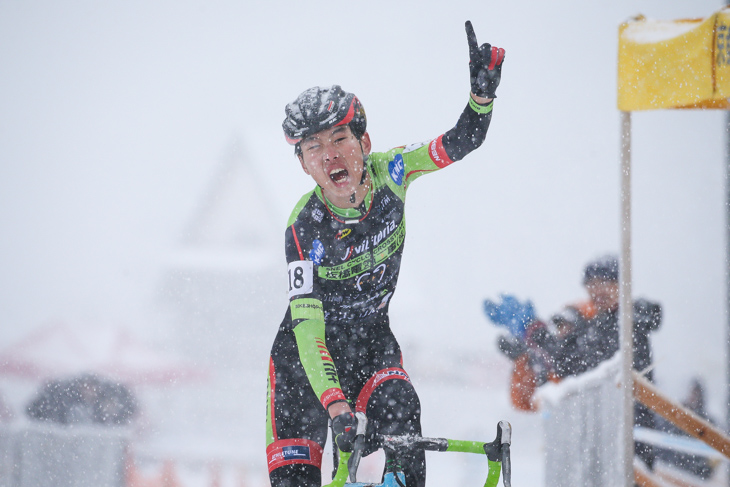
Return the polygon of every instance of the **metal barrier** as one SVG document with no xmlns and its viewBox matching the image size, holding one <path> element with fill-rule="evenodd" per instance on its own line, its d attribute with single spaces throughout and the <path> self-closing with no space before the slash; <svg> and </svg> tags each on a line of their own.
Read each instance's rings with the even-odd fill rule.
<svg viewBox="0 0 730 487">
<path fill-rule="evenodd" d="M 619 382 L 621 362 L 616 356 L 594 369 L 576 377 L 569 377 L 558 383 L 550 383 L 541 387 L 536 394 L 542 412 L 545 438 L 545 484 L 554 487 L 602 487 L 623 485 L 622 442 L 620 423 L 622 419 L 623 395 Z"/>
<path fill-rule="evenodd" d="M 129 441 L 129 432 L 126 428 L 81 426 L 65 427 L 47 423 L 27 423 L 17 426 L 0 428 L 0 487 L 125 487 L 125 466 L 126 454 Z"/>
</svg>

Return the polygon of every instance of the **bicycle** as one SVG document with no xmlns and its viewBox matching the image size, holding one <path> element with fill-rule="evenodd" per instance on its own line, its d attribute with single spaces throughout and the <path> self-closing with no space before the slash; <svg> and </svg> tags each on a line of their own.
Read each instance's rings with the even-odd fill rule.
<svg viewBox="0 0 730 487">
<path fill-rule="evenodd" d="M 365 444 L 365 433 L 368 420 L 362 412 L 357 412 L 357 429 L 352 453 L 339 451 L 339 458 L 332 482 L 322 487 L 410 487 L 405 485 L 405 477 L 398 464 L 398 453 L 408 449 L 420 449 L 428 451 L 474 453 L 487 455 L 488 471 L 484 487 L 496 487 L 501 473 L 505 487 L 511 487 L 511 462 L 510 458 L 511 426 L 508 421 L 500 421 L 497 426 L 497 434 L 495 440 L 486 442 L 433 438 L 411 435 L 377 435 L 376 440 L 379 447 L 386 451 L 386 466 L 382 483 L 358 483 L 356 479 L 357 471 Z M 347 482 L 348 475 L 351 480 Z"/>
</svg>

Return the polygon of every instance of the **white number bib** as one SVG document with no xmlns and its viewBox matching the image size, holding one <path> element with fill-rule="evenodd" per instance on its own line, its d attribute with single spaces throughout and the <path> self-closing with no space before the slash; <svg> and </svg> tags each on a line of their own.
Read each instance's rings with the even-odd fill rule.
<svg viewBox="0 0 730 487">
<path fill-rule="evenodd" d="M 289 300 L 294 296 L 311 293 L 313 289 L 313 262 L 306 260 L 302 260 L 288 263 L 288 280 L 289 282 L 288 291 Z"/>
</svg>

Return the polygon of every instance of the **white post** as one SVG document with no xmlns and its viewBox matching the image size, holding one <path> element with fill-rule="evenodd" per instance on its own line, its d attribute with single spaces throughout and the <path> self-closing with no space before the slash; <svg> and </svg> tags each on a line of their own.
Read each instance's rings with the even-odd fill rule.
<svg viewBox="0 0 730 487">
<path fill-rule="evenodd" d="M 726 162 L 725 185 L 725 252 L 725 293 L 726 345 L 726 354 L 725 358 L 726 362 L 726 418 L 725 431 L 730 433 L 730 111 L 726 116 L 725 120 L 726 128 L 726 139 L 725 156 Z M 730 465 L 726 466 L 728 482 L 728 486 L 730 486 Z"/>
<path fill-rule="evenodd" d="M 624 394 L 623 407 L 623 446 L 624 486 L 629 487 L 634 487 L 633 463 L 634 453 L 633 431 L 634 417 L 633 382 L 632 374 L 633 364 L 633 305 L 631 285 L 632 281 L 631 272 L 631 112 L 621 111 L 621 223 L 620 290 L 620 332 L 622 363 L 622 371 L 621 382 Z"/>
</svg>

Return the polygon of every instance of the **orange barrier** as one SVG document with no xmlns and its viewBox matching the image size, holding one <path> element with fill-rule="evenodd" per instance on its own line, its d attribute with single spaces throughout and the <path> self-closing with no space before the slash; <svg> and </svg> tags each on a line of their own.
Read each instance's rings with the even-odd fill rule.
<svg viewBox="0 0 730 487">
<path fill-rule="evenodd" d="M 175 471 L 175 466 L 172 460 L 164 460 L 160 473 L 149 477 L 142 475 L 137 468 L 133 459 L 130 454 L 127 460 L 125 469 L 126 479 L 126 487 L 183 487 Z"/>
<path fill-rule="evenodd" d="M 158 473 L 144 473 L 140 471 L 136 464 L 132 455 L 128 454 L 125 464 L 125 487 L 189 487 L 182 482 L 176 468 L 175 461 L 168 459 L 163 462 Z M 209 481 L 208 487 L 223 487 L 223 468 L 220 462 L 216 461 L 212 461 L 208 463 Z M 246 469 L 242 465 L 238 467 L 236 474 L 236 487 L 248 487 Z M 265 481 L 265 487 L 269 487 L 268 481 Z"/>
<path fill-rule="evenodd" d="M 653 479 L 651 474 L 648 469 L 638 462 L 634 462 L 634 480 L 636 484 L 640 487 L 664 487 L 664 484 L 660 483 Z"/>
<path fill-rule="evenodd" d="M 636 399 L 690 435 L 702 441 L 728 458 L 730 458 L 730 439 L 719 429 L 681 405 L 664 396 L 655 386 L 639 374 L 634 373 L 634 394 Z"/>
</svg>

